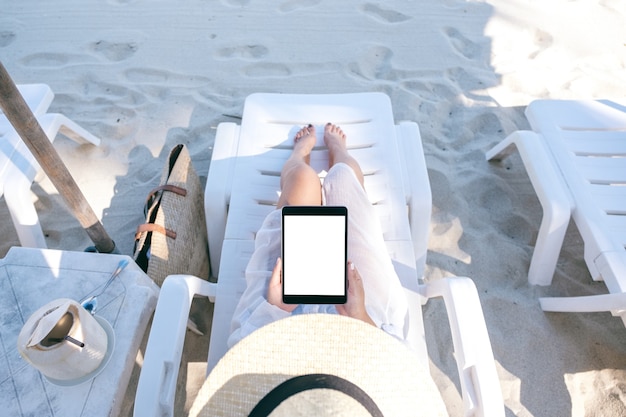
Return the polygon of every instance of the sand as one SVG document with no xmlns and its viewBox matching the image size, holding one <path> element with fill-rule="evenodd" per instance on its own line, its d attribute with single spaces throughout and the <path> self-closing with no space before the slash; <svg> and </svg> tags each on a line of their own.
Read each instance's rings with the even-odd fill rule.
<svg viewBox="0 0 626 417">
<path fill-rule="evenodd" d="M 47 83 L 57 95 L 49 111 L 63 113 L 103 140 L 100 146 L 81 145 L 60 136 L 54 144 L 91 205 L 123 254 L 132 253 L 134 229 L 142 220 L 142 208 L 147 192 L 157 184 L 167 152 L 177 143 L 187 143 L 196 169 L 204 181 L 209 167 L 216 126 L 221 122 L 238 122 L 245 97 L 254 92 L 321 93 L 380 91 L 390 95 L 396 120 L 413 120 L 420 125 L 433 193 L 433 210 L 426 276 L 430 280 L 452 275 L 472 277 L 478 288 L 496 360 L 508 416 L 620 416 L 626 414 L 626 330 L 620 320 L 608 314 L 550 314 L 540 311 L 538 296 L 607 292 L 603 283 L 592 282 L 582 259 L 583 243 L 574 226 L 569 229 L 552 287 L 529 286 L 526 277 L 542 210 L 517 154 L 502 163 L 486 163 L 483 153 L 514 130 L 529 128 L 523 110 L 535 98 L 622 98 L 626 96 L 626 7 L 621 0 L 537 1 L 488 0 L 394 1 L 390 2 L 298 0 L 267 2 L 257 0 L 121 1 L 70 0 L 17 2 L 2 0 L 0 16 L 0 58 L 16 83 Z M 45 175 L 33 185 L 33 196 L 50 249 L 81 250 L 92 244 Z M 461 401 L 443 304 L 432 301 L 424 308 L 432 371 L 452 416 L 461 414 Z M 208 340 L 188 333 L 189 346 L 179 385 L 178 414 L 183 415 L 202 380 L 204 354 L 196 350 Z M 4 200 L 0 198 L 0 257 L 18 242 Z M 124 412 L 131 414 L 132 386 Z"/>
</svg>

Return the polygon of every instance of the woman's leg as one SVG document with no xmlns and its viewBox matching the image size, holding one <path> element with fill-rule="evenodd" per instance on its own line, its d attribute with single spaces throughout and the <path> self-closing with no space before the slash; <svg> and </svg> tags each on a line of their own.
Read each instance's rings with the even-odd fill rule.
<svg viewBox="0 0 626 417">
<path fill-rule="evenodd" d="M 311 124 L 301 129 L 296 135 L 293 153 L 286 162 L 282 169 L 280 182 L 281 186 L 281 194 L 278 203 L 278 208 L 288 205 L 322 205 L 321 183 L 318 176 L 314 169 L 309 165 L 310 161 L 310 155 L 316 141 L 315 129 Z"/>
<path fill-rule="evenodd" d="M 348 154 L 346 146 L 346 136 L 340 127 L 330 123 L 326 123 L 324 131 L 324 140 L 329 152 L 329 168 L 331 168 L 338 163 L 343 163 L 349 166 L 353 170 L 362 186 L 364 185 L 364 179 L 362 171 L 359 164 L 353 157 Z"/>
<path fill-rule="evenodd" d="M 272 271 L 281 252 L 281 221 L 280 210 L 274 210 L 266 218 L 256 235 L 254 252 L 246 268 L 246 287 L 234 312 L 228 346 L 231 346 L 256 329 L 285 316 L 285 312 L 269 305 L 267 301 L 268 285 L 272 275 Z M 316 142 L 314 126 L 307 126 L 300 130 L 295 137 L 294 151 L 285 164 L 281 173 L 281 194 L 278 204 L 278 208 L 288 205 L 321 205 L 321 185 L 318 175 L 309 165 L 311 152 Z"/>
<path fill-rule="evenodd" d="M 363 185 L 363 174 L 356 160 L 349 155 L 346 149 L 346 137 L 339 127 L 328 123 L 325 128 L 325 141 L 329 150 L 329 160 L 331 167 L 324 181 L 323 190 L 327 205 L 347 206 L 349 219 L 348 244 L 349 259 L 354 263 L 362 278 L 365 291 L 365 303 L 367 312 L 377 325 L 388 332 L 404 340 L 404 326 L 408 311 L 406 297 L 389 255 L 378 216 L 368 198 Z"/>
</svg>

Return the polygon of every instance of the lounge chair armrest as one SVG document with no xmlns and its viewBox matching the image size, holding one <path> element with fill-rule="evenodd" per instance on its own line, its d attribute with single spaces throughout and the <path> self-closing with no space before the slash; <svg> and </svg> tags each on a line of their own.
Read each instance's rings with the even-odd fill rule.
<svg viewBox="0 0 626 417">
<path fill-rule="evenodd" d="M 190 275 L 171 275 L 166 278 L 162 286 L 156 308 L 137 389 L 134 407 L 134 415 L 141 416 L 173 416 L 176 386 L 190 308 L 195 295 L 205 296 L 214 299 L 217 285 Z"/>
<path fill-rule="evenodd" d="M 481 416 L 504 416 L 504 405 L 490 342 L 476 288 L 472 280 L 468 278 L 455 278 L 442 279 L 423 285 L 424 296 L 428 298 L 442 297 L 445 304 L 450 325 L 455 354 L 455 358 L 459 374 L 466 415 Z"/>
<path fill-rule="evenodd" d="M 224 240 L 227 214 L 230 200 L 230 195 L 235 162 L 235 157 L 238 145 L 240 127 L 233 123 L 220 123 L 217 129 L 204 195 L 204 201 L 210 259 L 213 276 L 219 276 L 219 271 L 221 255 L 221 245 Z"/>
<path fill-rule="evenodd" d="M 396 128 L 399 151 L 399 157 L 402 167 L 403 186 L 408 207 L 409 221 L 416 260 L 417 276 L 421 279 L 424 274 L 430 227 L 430 223 L 432 208 L 432 196 L 424 153 L 419 128 L 415 122 L 403 121 Z"/>
</svg>

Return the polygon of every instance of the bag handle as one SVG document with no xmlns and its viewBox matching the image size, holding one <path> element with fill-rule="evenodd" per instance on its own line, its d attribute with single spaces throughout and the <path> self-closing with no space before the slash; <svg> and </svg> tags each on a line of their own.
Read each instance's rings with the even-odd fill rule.
<svg viewBox="0 0 626 417">
<path fill-rule="evenodd" d="M 136 233 L 135 240 L 139 240 L 141 233 L 146 232 L 157 232 L 165 235 L 170 238 L 175 239 L 177 235 L 175 231 L 166 228 L 160 225 L 153 223 L 144 223 L 146 224 L 138 225 Z"/>
<path fill-rule="evenodd" d="M 158 192 L 159 191 L 169 191 L 174 193 L 178 195 L 185 196 L 187 195 L 187 190 L 181 187 L 176 186 L 169 184 L 165 184 L 157 187 L 153 189 L 150 193 L 150 194 L 154 194 Z"/>
<path fill-rule="evenodd" d="M 160 196 L 158 193 L 161 191 L 168 191 L 181 196 L 186 197 L 187 193 L 187 190 L 183 188 L 169 184 L 165 184 L 157 187 L 152 190 L 148 193 L 144 207 L 144 216 L 148 216 L 148 214 L 151 210 L 155 203 L 160 203 Z"/>
</svg>

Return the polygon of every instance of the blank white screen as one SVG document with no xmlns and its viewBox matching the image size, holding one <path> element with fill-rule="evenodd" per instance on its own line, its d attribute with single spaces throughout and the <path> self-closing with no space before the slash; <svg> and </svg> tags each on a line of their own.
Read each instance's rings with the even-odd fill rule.
<svg viewBox="0 0 626 417">
<path fill-rule="evenodd" d="M 345 285 L 345 252 L 346 248 L 345 235 L 345 216 L 323 216 L 309 215 L 303 216 L 289 215 L 284 217 L 283 248 L 284 294 L 289 295 L 344 295 Z"/>
</svg>

